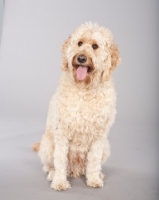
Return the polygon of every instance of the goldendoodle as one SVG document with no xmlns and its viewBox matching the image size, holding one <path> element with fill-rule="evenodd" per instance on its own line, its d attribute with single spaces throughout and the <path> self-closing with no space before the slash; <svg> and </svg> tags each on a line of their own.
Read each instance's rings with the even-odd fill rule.
<svg viewBox="0 0 159 200">
<path fill-rule="evenodd" d="M 45 133 L 42 137 L 41 142 L 35 144 L 33 148 L 38 154 L 44 166 L 44 171 L 48 173 L 47 179 L 52 182 L 50 187 L 56 190 L 65 190 L 71 187 L 69 181 L 67 180 L 67 176 L 77 177 L 81 175 L 85 175 L 87 185 L 93 187 L 103 187 L 103 175 L 101 171 L 101 166 L 106 160 L 110 154 L 110 146 L 107 137 L 110 128 L 114 121 L 116 113 L 116 95 L 113 82 L 111 75 L 113 70 L 116 68 L 120 61 L 119 52 L 117 45 L 114 42 L 112 34 L 109 30 L 90 22 L 82 25 L 66 40 L 62 47 L 62 74 L 59 86 L 56 92 L 51 99 L 49 107 Z"/>
</svg>

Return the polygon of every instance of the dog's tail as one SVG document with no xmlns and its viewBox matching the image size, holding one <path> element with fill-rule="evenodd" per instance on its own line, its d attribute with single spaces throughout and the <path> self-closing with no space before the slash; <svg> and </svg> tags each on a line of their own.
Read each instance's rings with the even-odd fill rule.
<svg viewBox="0 0 159 200">
<path fill-rule="evenodd" d="M 38 142 L 34 144 L 32 148 L 34 150 L 32 151 L 38 152 L 40 147 L 40 142 Z"/>
</svg>

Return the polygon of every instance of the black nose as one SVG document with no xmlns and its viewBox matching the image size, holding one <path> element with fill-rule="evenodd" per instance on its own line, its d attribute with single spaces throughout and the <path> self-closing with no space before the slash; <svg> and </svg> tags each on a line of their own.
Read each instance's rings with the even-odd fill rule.
<svg viewBox="0 0 159 200">
<path fill-rule="evenodd" d="M 79 55 L 77 59 L 79 63 L 85 63 L 87 61 L 87 57 L 84 55 Z"/>
</svg>

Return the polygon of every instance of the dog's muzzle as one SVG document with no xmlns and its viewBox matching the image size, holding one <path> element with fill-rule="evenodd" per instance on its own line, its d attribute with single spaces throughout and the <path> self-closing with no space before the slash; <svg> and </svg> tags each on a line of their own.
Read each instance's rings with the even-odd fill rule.
<svg viewBox="0 0 159 200">
<path fill-rule="evenodd" d="M 81 52 L 81 53 L 75 55 L 73 59 L 73 67 L 77 70 L 75 71 L 76 77 L 76 79 L 80 81 L 82 81 L 86 78 L 87 74 L 93 71 L 94 69 L 92 62 L 92 59 L 88 56 Z"/>
</svg>

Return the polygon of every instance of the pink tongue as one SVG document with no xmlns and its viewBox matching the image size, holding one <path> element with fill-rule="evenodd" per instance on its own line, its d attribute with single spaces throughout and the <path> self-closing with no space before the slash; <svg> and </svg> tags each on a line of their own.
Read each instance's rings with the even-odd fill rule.
<svg viewBox="0 0 159 200">
<path fill-rule="evenodd" d="M 76 71 L 76 76 L 78 80 L 82 80 L 86 77 L 87 73 L 88 67 L 83 66 L 79 66 Z"/>
</svg>

